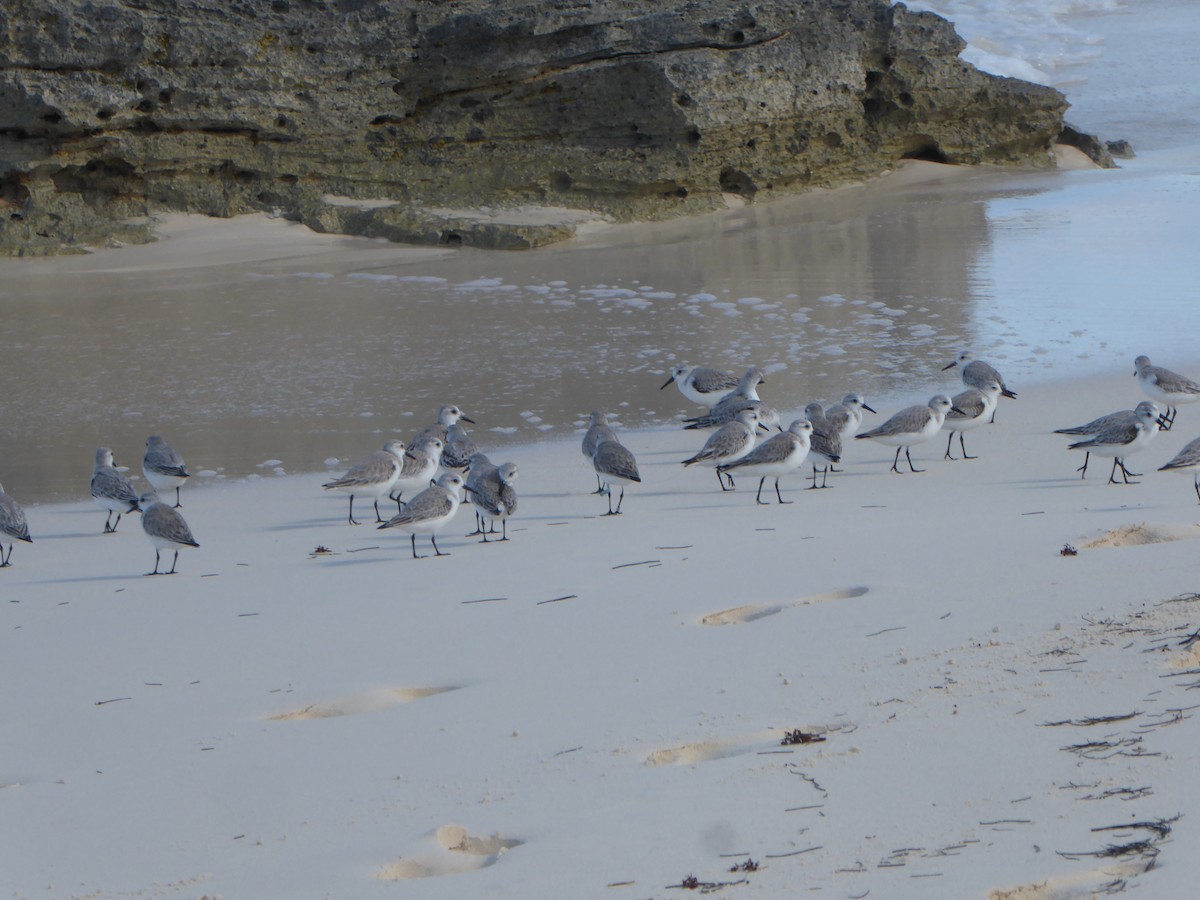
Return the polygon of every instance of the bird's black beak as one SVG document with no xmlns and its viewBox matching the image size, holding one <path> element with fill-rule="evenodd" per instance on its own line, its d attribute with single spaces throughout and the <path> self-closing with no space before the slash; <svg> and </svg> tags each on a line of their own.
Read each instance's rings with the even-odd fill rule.
<svg viewBox="0 0 1200 900">
<path fill-rule="evenodd" d="M 760 421 L 759 423 L 757 423 L 758 428 L 764 431 L 769 433 L 769 427 Z"/>
<path fill-rule="evenodd" d="M 950 409 L 953 412 L 961 416 L 970 418 L 965 412 L 957 407 L 952 405 Z"/>
<path fill-rule="evenodd" d="M 943 367 L 942 371 L 945 371 L 955 367 L 959 364 L 955 361 L 947 365 L 948 366 Z"/>
<path fill-rule="evenodd" d="M 410 451 L 406 449 L 405 452 L 405 456 L 415 461 L 417 461 L 417 457 L 414 456 Z"/>
<path fill-rule="evenodd" d="M 460 415 L 460 420 L 466 422 L 470 424 L 476 424 L 475 420 L 470 418 L 465 415 Z"/>
<path fill-rule="evenodd" d="M 874 414 L 878 414 L 875 410 L 865 403 L 863 403 L 862 408 Z"/>
<path fill-rule="evenodd" d="M 464 484 L 464 491 L 470 494 L 477 496 L 479 495 L 478 491 L 472 487 Z"/>
<path fill-rule="evenodd" d="M 670 385 L 675 381 L 673 376 L 667 380 L 660 388 L 660 390 L 664 389 Z"/>
</svg>

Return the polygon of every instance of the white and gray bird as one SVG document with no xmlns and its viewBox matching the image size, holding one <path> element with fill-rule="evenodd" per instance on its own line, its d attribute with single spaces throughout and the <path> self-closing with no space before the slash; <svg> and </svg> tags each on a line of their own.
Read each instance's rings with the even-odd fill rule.
<svg viewBox="0 0 1200 900">
<path fill-rule="evenodd" d="M 598 445 L 593 456 L 593 467 L 603 487 L 603 492 L 607 497 L 609 510 L 605 515 L 612 516 L 620 514 L 626 485 L 641 482 L 637 462 L 633 453 L 617 440 L 603 440 Z M 613 485 L 620 485 L 620 496 L 615 511 L 612 506 L 611 497 Z"/>
<path fill-rule="evenodd" d="M 583 455 L 588 461 L 592 462 L 597 448 L 603 441 L 618 441 L 615 430 L 610 426 L 606 414 L 601 411 L 592 411 L 589 416 L 589 427 L 583 437 L 581 447 Z M 601 494 L 606 493 L 597 472 L 597 490 L 592 493 Z"/>
<path fill-rule="evenodd" d="M 1000 385 L 1002 397 L 1016 400 L 1017 394 L 1008 388 L 999 372 L 991 365 L 985 361 L 978 359 L 974 359 L 972 353 L 963 350 L 951 363 L 944 367 L 943 371 L 956 367 L 960 367 L 962 382 L 967 387 L 973 387 L 981 390 L 990 383 L 994 382 Z M 995 421 L 995 409 L 993 409 L 990 419 L 991 423 Z"/>
<path fill-rule="evenodd" d="M 1083 449 L 1089 454 L 1113 458 L 1114 462 L 1108 483 L 1116 484 L 1115 475 L 1119 467 L 1125 484 L 1130 484 L 1130 477 L 1139 477 L 1139 473 L 1129 472 L 1124 463 L 1126 457 L 1145 448 L 1160 430 L 1160 411 L 1154 403 L 1143 401 L 1134 409 L 1135 415 L 1133 420 L 1110 425 L 1085 440 L 1070 444 L 1067 449 Z"/>
<path fill-rule="evenodd" d="M 739 380 L 737 387 L 723 396 L 705 415 L 684 420 L 688 429 L 696 429 L 712 427 L 725 424 L 733 420 L 738 413 L 761 403 L 761 399 L 757 391 L 758 385 L 765 383 L 765 375 L 760 368 L 752 366 L 748 368 Z"/>
<path fill-rule="evenodd" d="M 472 424 L 477 424 L 464 414 L 458 406 L 451 404 L 446 404 L 438 407 L 435 423 L 427 427 L 414 438 L 412 445 L 425 438 L 435 437 L 445 443 L 450 426 L 462 421 Z"/>
<path fill-rule="evenodd" d="M 142 465 L 144 476 L 156 491 L 175 489 L 176 495 L 175 508 L 181 508 L 179 492 L 181 487 L 190 476 L 183 458 L 161 436 L 152 435 L 147 438 L 146 447 Z"/>
<path fill-rule="evenodd" d="M 810 443 L 814 425 L 807 419 L 797 419 L 791 423 L 788 430 L 774 435 L 757 444 L 750 452 L 736 461 L 718 468 L 718 472 L 726 474 L 732 469 L 753 474 L 760 474 L 760 482 L 756 496 L 756 504 L 769 505 L 760 499 L 765 478 L 774 476 L 775 490 L 779 504 L 792 503 L 782 499 L 779 486 L 779 478 L 798 471 L 809 454 Z"/>
<path fill-rule="evenodd" d="M 743 410 L 709 437 L 699 452 L 687 459 L 682 461 L 682 465 L 687 466 L 699 463 L 711 466 L 715 469 L 722 492 L 735 488 L 733 477 L 721 468 L 727 466 L 748 454 L 755 446 L 759 421 L 759 413 L 755 410 Z M 727 478 L 729 487 L 724 484 Z"/>
<path fill-rule="evenodd" d="M 494 533 L 494 522 L 498 520 L 501 524 L 502 534 L 501 541 L 508 540 L 506 533 L 506 520 L 517 511 L 518 499 L 513 483 L 519 471 L 514 463 L 508 462 L 484 471 L 468 485 L 465 486 L 470 502 L 475 506 L 480 515 L 493 521 L 492 533 Z M 481 524 L 482 542 L 488 543 L 487 531 L 483 530 Z"/>
<path fill-rule="evenodd" d="M 436 533 L 453 518 L 461 503 L 464 486 L 464 481 L 461 475 L 451 472 L 440 476 L 435 483 L 424 489 L 405 504 L 398 514 L 377 527 L 381 529 L 397 528 L 410 533 L 413 559 L 424 558 L 416 553 L 415 539 L 418 533 L 428 533 L 436 556 L 445 556 L 451 554 L 441 552 L 436 543 Z"/>
<path fill-rule="evenodd" d="M 105 534 L 114 533 L 123 514 L 138 509 L 138 496 L 129 479 L 115 468 L 113 454 L 111 448 L 98 448 L 95 454 L 95 462 L 91 484 L 91 495 L 97 504 L 108 511 L 104 529 Z M 113 512 L 117 514 L 115 522 L 111 522 Z"/>
<path fill-rule="evenodd" d="M 439 468 L 444 447 L 443 441 L 437 437 L 427 436 L 418 438 L 412 445 L 408 446 L 401 458 L 401 471 L 392 489 L 392 497 L 399 503 L 402 496 L 423 490 L 435 477 Z"/>
<path fill-rule="evenodd" d="M 11 557 L 15 540 L 19 540 L 32 543 L 25 512 L 19 503 L 4 491 L 3 485 L 0 485 L 0 534 L 9 537 L 7 555 L 3 551 L 4 540 L 0 537 L 0 568 L 11 566 Z"/>
<path fill-rule="evenodd" d="M 1166 408 L 1163 428 L 1167 431 L 1173 424 L 1180 405 L 1200 401 L 1200 385 L 1195 381 L 1168 369 L 1152 365 L 1149 356 L 1141 355 L 1135 359 L 1135 375 L 1143 392 L 1153 400 L 1164 404 Z"/>
<path fill-rule="evenodd" d="M 910 452 L 912 446 L 929 440 L 939 432 L 946 416 L 954 407 L 949 397 L 943 394 L 937 394 L 932 397 L 926 406 L 914 405 L 899 411 L 877 428 L 856 435 L 856 439 L 870 439 L 888 446 L 893 446 L 897 448 L 891 471 L 900 474 L 898 467 L 899 453 L 903 450 L 912 472 L 919 472 L 912 463 Z"/>
<path fill-rule="evenodd" d="M 387 440 L 380 451 L 376 451 L 350 467 L 342 477 L 322 485 L 325 490 L 334 490 L 349 494 L 349 505 L 348 522 L 352 525 L 360 524 L 353 518 L 353 504 L 356 496 L 372 498 L 378 522 L 384 522 L 378 507 L 379 499 L 390 494 L 400 476 L 405 450 L 404 442 L 399 440 Z"/>
<path fill-rule="evenodd" d="M 1194 485 L 1198 500 L 1200 502 L 1200 437 L 1191 441 L 1172 459 L 1167 463 L 1159 468 L 1159 471 L 1193 472 L 1195 476 Z"/>
<path fill-rule="evenodd" d="M 692 402 L 710 409 L 731 391 L 738 387 L 739 380 L 735 375 L 712 367 L 679 365 L 671 369 L 671 376 L 660 389 L 664 389 L 674 383 L 685 398 Z"/>
<path fill-rule="evenodd" d="M 963 459 L 974 459 L 978 457 L 969 455 L 965 449 L 964 432 L 971 430 L 990 420 L 1002 391 L 1000 383 L 992 381 L 982 388 L 970 387 L 951 398 L 953 409 L 946 415 L 942 429 L 948 432 L 948 441 L 944 459 L 956 460 L 951 451 L 952 440 L 955 434 L 959 436 Z"/>
<path fill-rule="evenodd" d="M 808 457 L 812 466 L 813 482 L 810 489 L 817 488 L 818 467 L 823 475 L 821 488 L 827 487 L 827 477 L 841 457 L 842 451 L 842 439 L 841 432 L 830 424 L 821 403 L 813 401 L 804 408 L 805 417 L 812 425 L 812 432 Z"/>
<path fill-rule="evenodd" d="M 464 479 L 464 491 L 469 500 L 474 490 L 478 487 L 479 481 L 488 473 L 498 468 L 487 455 L 481 452 L 477 452 L 470 457 Z M 476 528 L 473 532 L 467 534 L 468 537 L 484 533 L 485 524 L 477 506 L 475 510 Z"/>
<path fill-rule="evenodd" d="M 1125 409 L 1101 416 L 1085 424 L 1055 430 L 1054 433 L 1071 436 L 1090 437 L 1094 436 L 1113 426 L 1131 424 L 1137 421 L 1138 413 L 1133 409 Z M 1081 478 L 1085 478 L 1091 453 L 1086 453 L 1084 463 L 1075 470 L 1081 472 Z M 1143 401 L 1138 405 L 1150 409 L 1157 408 L 1149 401 Z M 1166 430 L 1164 420 L 1160 416 L 1159 423 L 1161 429 Z"/>
<path fill-rule="evenodd" d="M 182 515 L 173 507 L 161 501 L 156 491 L 150 490 L 137 499 L 142 512 L 142 527 L 148 539 L 155 548 L 155 566 L 153 571 L 146 575 L 175 574 L 180 548 L 195 548 L 199 547 Z M 161 550 L 174 550 L 174 558 L 171 571 L 163 573 L 158 572 Z"/>
<path fill-rule="evenodd" d="M 476 444 L 460 423 L 456 422 L 447 428 L 447 433 L 441 458 L 441 464 L 444 468 L 460 470 L 467 468 L 471 456 L 478 452 L 478 448 Z"/>
<path fill-rule="evenodd" d="M 843 443 L 852 438 L 862 425 L 864 410 L 873 413 L 877 412 L 867 404 L 861 394 L 853 392 L 845 395 L 840 403 L 832 406 L 824 411 L 825 420 L 830 429 L 837 431 Z"/>
</svg>

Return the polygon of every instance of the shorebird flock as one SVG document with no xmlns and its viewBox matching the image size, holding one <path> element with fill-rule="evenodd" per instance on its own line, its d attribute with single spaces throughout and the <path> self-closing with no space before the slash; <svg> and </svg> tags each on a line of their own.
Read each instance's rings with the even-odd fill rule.
<svg viewBox="0 0 1200 900">
<path fill-rule="evenodd" d="M 812 468 L 812 489 L 825 488 L 849 440 L 870 440 L 896 449 L 890 471 L 899 474 L 902 451 L 910 472 L 923 472 L 914 465 L 910 449 L 946 432 L 945 460 L 974 459 L 965 447 L 965 433 L 995 420 L 999 398 L 1016 398 L 997 369 L 963 352 L 944 369 L 959 368 L 965 390 L 954 395 L 936 394 L 925 404 L 903 408 L 876 427 L 862 430 L 865 412 L 875 413 L 860 393 L 850 392 L 828 409 L 814 401 L 784 430 L 778 410 L 764 403 L 757 389 L 767 381 L 763 370 L 752 365 L 740 376 L 710 367 L 675 366 L 662 389 L 675 385 L 686 400 L 704 408 L 701 414 L 683 419 L 687 430 L 713 429 L 696 453 L 679 462 L 713 468 L 721 491 L 736 490 L 734 475 L 759 476 L 755 503 L 770 505 L 761 495 L 770 477 L 778 503 L 785 504 L 779 479 Z M 347 523 L 355 526 L 354 499 L 371 499 L 378 529 L 398 529 L 409 534 L 412 557 L 418 560 L 417 535 L 428 534 L 435 556 L 448 556 L 437 546 L 436 535 L 452 521 L 465 498 L 475 510 L 476 528 L 466 536 L 481 536 L 481 542 L 507 541 L 507 520 L 518 511 L 515 463 L 494 464 L 476 445 L 461 423 L 475 424 L 456 405 L 442 405 L 433 423 L 408 442 L 392 439 L 322 487 L 348 495 Z M 123 515 L 139 511 L 143 531 L 155 550 L 154 576 L 175 574 L 180 550 L 200 547 L 181 512 L 180 491 L 190 477 L 184 458 L 159 435 L 147 437 L 141 470 L 151 489 L 138 493 L 107 447 L 96 449 L 90 489 L 92 498 L 106 513 L 103 534 L 116 533 Z M 1133 484 L 1138 476 L 1125 465 L 1129 456 L 1145 449 L 1159 432 L 1172 429 L 1180 406 L 1200 401 L 1200 383 L 1138 356 L 1133 374 L 1149 401 L 1053 432 L 1081 439 L 1067 445 L 1086 454 L 1078 470 L 1085 479 L 1091 455 L 1113 459 L 1108 484 Z M 582 453 L 596 472 L 596 493 L 607 497 L 607 516 L 620 515 L 626 487 L 642 482 L 637 462 L 603 411 L 594 411 L 582 441 Z M 33 542 L 24 509 L 0 484 L 0 568 L 10 566 L 15 541 Z M 1195 438 L 1158 470 L 1193 473 L 1195 493 L 1200 502 L 1200 438 Z M 385 498 L 397 504 L 397 513 L 385 519 L 378 503 Z M 170 570 L 161 571 L 163 551 L 174 551 Z M 174 505 L 163 500 L 158 492 L 175 490 Z M 957 435 L 961 458 L 952 452 Z"/>
</svg>

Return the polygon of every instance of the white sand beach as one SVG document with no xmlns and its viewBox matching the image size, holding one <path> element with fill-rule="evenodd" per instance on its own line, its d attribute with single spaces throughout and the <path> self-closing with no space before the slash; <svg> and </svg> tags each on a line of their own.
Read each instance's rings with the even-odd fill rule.
<svg viewBox="0 0 1200 900">
<path fill-rule="evenodd" d="M 1081 460 L 1053 430 L 1142 399 L 1124 362 L 1086 381 L 1027 387 L 966 441 L 976 460 L 943 461 L 944 435 L 912 451 L 924 474 L 890 474 L 892 449 L 855 441 L 826 491 L 783 481 L 785 505 L 755 506 L 752 478 L 721 494 L 711 472 L 681 467 L 705 433 L 666 429 L 624 433 L 645 481 L 628 489 L 622 516 L 608 517 L 576 438 L 506 449 L 520 468 L 520 506 L 505 544 L 477 544 L 466 508 L 438 540 L 447 557 L 412 560 L 407 535 L 345 524 L 346 497 L 320 491 L 320 473 L 186 487 L 183 511 L 199 543 L 172 577 L 144 577 L 154 559 L 135 514 L 106 537 L 93 503 L 41 505 L 30 512 L 36 543 L 19 547 L 3 577 L 5 750 L 0 767 L 8 897 L 671 897 L 689 876 L 738 896 L 1084 898 L 1120 881 L 1153 897 L 1190 896 L 1200 794 L 1195 781 L 1199 611 L 1195 562 L 1200 515 L 1190 477 L 1154 471 L 1200 429 L 1194 408 L 1128 463 L 1141 484 L 1106 485 L 1109 461 L 1094 458 L 1086 481 L 1073 472 Z"/>
<path fill-rule="evenodd" d="M 27 511 L 33 544 L 18 543 L 0 582 L 0 897 L 30 898 L 522 898 L 825 897 L 852 900 L 1071 900 L 1127 892 L 1168 900 L 1194 897 L 1199 840 L 1200 510 L 1191 475 L 1157 470 L 1200 432 L 1200 406 L 1182 407 L 1175 426 L 1127 461 L 1138 484 L 1106 484 L 1112 461 L 1095 457 L 1081 480 L 1082 455 L 1052 431 L 1138 404 L 1136 354 L 1200 380 L 1193 238 L 1200 225 L 1200 94 L 1187 74 L 1200 14 L 1185 0 L 1084 4 L 1094 13 L 1044 24 L 1041 3 L 943 3 L 939 7 L 996 14 L 1071 52 L 1057 76 L 1081 128 L 1132 141 L 1139 155 L 1116 171 L 977 172 L 912 163 L 876 183 L 693 220 L 606 229 L 536 254 L 481 254 L 321 236 L 281 220 L 166 218 L 161 243 L 72 258 L 0 261 L 6 375 L 0 431 L 0 480 Z M 700 411 L 660 384 L 675 363 L 765 367 L 764 397 L 788 422 L 806 403 L 860 390 L 878 411 L 865 426 L 962 384 L 944 365 L 966 346 L 997 365 L 1018 397 L 964 439 L 973 460 L 944 461 L 945 433 L 911 451 L 921 474 L 891 474 L 893 448 L 852 440 L 826 491 L 784 478 L 782 506 L 749 475 L 723 494 L 711 469 L 679 465 L 705 442 L 677 420 Z M 509 542 L 479 544 L 468 506 L 437 537 L 445 556 L 413 560 L 407 533 L 346 524 L 347 496 L 320 487 L 392 436 L 409 440 L 445 401 L 462 405 L 481 449 L 520 468 Z M 200 547 L 181 551 L 175 576 L 148 577 L 155 555 L 134 513 L 110 536 L 86 488 L 94 449 L 110 445 L 135 477 L 146 434 L 163 433 L 193 467 L 181 509 Z M 584 415 L 607 408 L 642 471 L 613 518 L 579 447 Z M 973 38 L 973 54 L 1011 60 L 1025 44 L 1020 34 Z"/>
</svg>

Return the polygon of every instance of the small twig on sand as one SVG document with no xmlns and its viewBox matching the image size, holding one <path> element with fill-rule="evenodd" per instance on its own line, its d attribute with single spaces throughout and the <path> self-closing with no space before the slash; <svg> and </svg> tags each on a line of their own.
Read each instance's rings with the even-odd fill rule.
<svg viewBox="0 0 1200 900">
<path fill-rule="evenodd" d="M 535 605 L 541 605 L 558 602 L 571 599 L 577 599 L 579 595 L 566 595 L 561 597 L 540 601 Z"/>
</svg>

